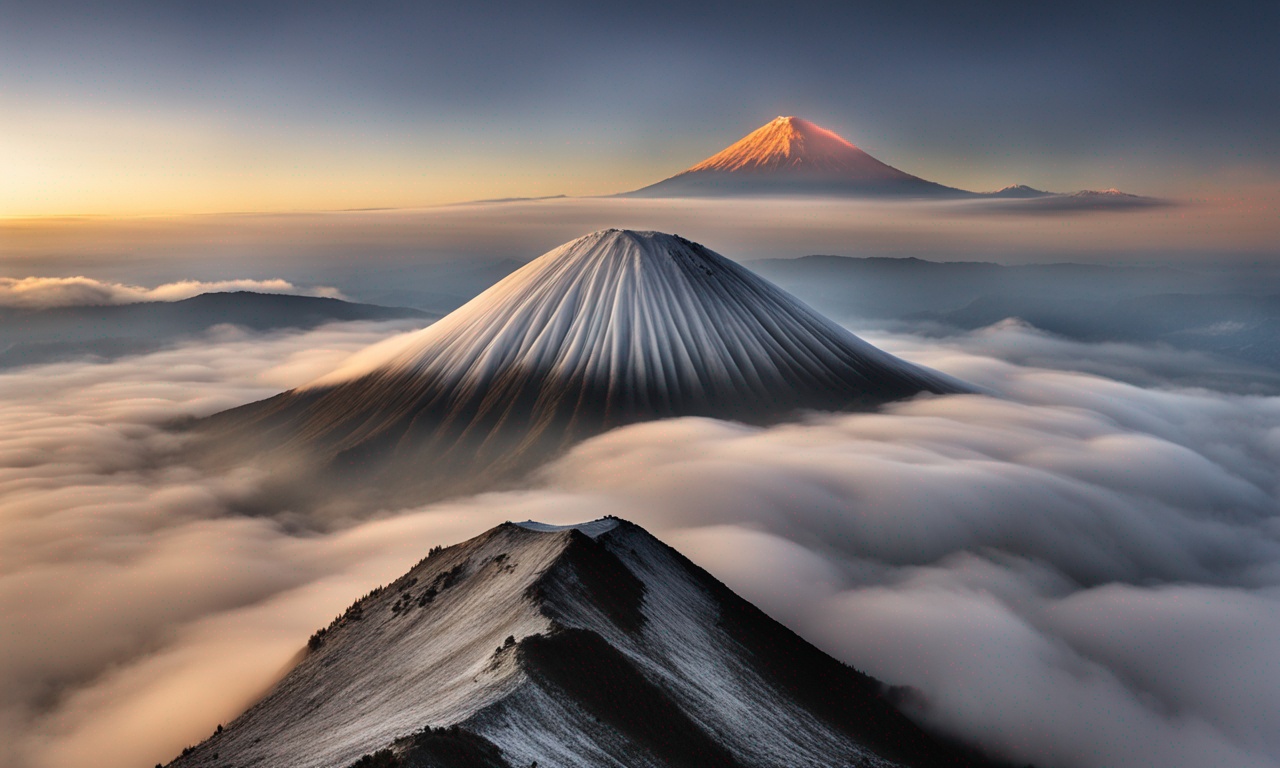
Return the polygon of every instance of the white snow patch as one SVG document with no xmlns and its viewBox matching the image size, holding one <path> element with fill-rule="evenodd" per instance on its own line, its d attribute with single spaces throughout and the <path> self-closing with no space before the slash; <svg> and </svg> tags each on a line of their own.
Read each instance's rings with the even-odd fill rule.
<svg viewBox="0 0 1280 768">
<path fill-rule="evenodd" d="M 539 532 L 554 532 L 570 530 L 577 530 L 593 539 L 606 532 L 612 530 L 618 526 L 619 522 L 616 518 L 600 518 L 595 520 L 569 525 L 554 525 L 530 520 L 514 523 L 524 529 Z"/>
</svg>

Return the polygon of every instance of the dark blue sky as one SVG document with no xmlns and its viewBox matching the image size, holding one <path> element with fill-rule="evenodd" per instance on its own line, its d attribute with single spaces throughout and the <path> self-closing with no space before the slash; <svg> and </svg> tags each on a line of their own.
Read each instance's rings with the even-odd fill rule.
<svg viewBox="0 0 1280 768">
<path fill-rule="evenodd" d="M 91 206 L 115 181 L 128 199 L 189 200 L 189 209 L 224 208 L 239 195 L 249 208 L 316 204 L 321 187 L 338 203 L 409 204 L 511 194 L 600 193 L 626 189 L 670 175 L 779 114 L 798 114 L 835 130 L 893 165 L 944 182 L 978 189 L 1018 182 L 1057 189 L 1120 186 L 1151 194 L 1212 195 L 1224 189 L 1267 188 L 1280 176 L 1280 4 L 1259 2 L 1182 7 L 1172 3 L 896 3 L 578 3 L 2 3 L 0 104 L 10 135 L 0 148 L 15 176 L 0 189 L 0 202 L 12 214 Z"/>
</svg>

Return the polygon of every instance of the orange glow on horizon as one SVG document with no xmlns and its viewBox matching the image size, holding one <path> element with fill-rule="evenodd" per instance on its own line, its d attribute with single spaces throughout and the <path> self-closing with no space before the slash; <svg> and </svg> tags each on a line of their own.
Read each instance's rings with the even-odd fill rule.
<svg viewBox="0 0 1280 768">
<path fill-rule="evenodd" d="M 693 168 L 735 168 L 786 160 L 800 141 L 810 157 L 840 156 L 861 151 L 837 134 L 797 118 L 778 118 L 708 158 L 715 142 L 687 137 L 641 151 L 634 140 L 614 143 L 531 141 L 470 142 L 464 138 L 427 135 L 405 130 L 354 137 L 320 127 L 253 126 L 253 133 L 218 116 L 148 110 L 49 106 L 33 111 L 0 96 L 6 127 L 0 143 L 0 219 L 179 216 L 235 212 L 274 213 L 433 206 L 494 198 L 613 194 L 639 188 L 674 175 L 703 157 Z M 1138 183 L 1146 169 L 1075 164 L 1066 169 L 1038 166 L 1030 160 L 983 163 L 980 159 L 884 151 L 872 148 L 878 160 L 945 185 L 974 190 L 996 189 L 1016 182 L 1063 192 L 1112 186 L 1145 195 L 1206 198 L 1274 196 L 1275 182 L 1247 169 L 1227 169 L 1217 176 L 1195 178 L 1198 190 L 1162 188 L 1158 178 Z"/>
</svg>

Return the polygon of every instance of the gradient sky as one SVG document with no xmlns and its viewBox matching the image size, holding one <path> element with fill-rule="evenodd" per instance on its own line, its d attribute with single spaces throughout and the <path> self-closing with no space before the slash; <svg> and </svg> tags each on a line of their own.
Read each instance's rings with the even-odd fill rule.
<svg viewBox="0 0 1280 768">
<path fill-rule="evenodd" d="M 79 213 L 134 214 L 423 205 L 487 197 L 613 193 L 659 180 L 707 156 L 778 114 L 798 114 L 838 132 L 889 163 L 942 183 L 982 190 L 1019 182 L 1056 190 L 1117 187 L 1140 193 L 1195 198 L 1272 196 L 1280 176 L 1280 68 L 1276 59 L 1280 6 L 1275 3 L 1008 3 L 647 3 L 553 2 L 529 3 L 92 3 L 0 1 L 0 217 Z"/>
</svg>

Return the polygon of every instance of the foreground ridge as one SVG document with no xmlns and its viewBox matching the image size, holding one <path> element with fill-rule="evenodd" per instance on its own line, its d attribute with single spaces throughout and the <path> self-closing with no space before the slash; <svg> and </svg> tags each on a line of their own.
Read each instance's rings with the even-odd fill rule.
<svg viewBox="0 0 1280 768">
<path fill-rule="evenodd" d="M 575 527 L 506 523 L 462 544 L 435 551 L 394 583 L 369 593 L 312 638 L 306 656 L 260 703 L 170 764 L 176 768 L 221 766 L 311 768 L 363 765 L 406 766 L 666 766 L 993 766 L 981 754 L 923 731 L 890 704 L 891 689 L 822 653 L 745 601 L 675 551 L 632 523 L 607 517 Z"/>
</svg>

